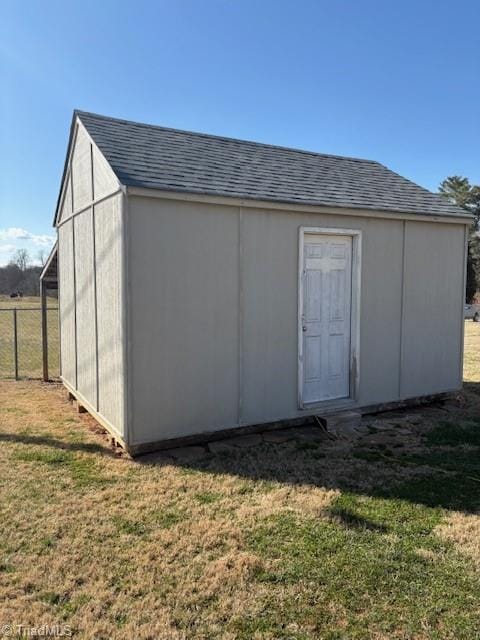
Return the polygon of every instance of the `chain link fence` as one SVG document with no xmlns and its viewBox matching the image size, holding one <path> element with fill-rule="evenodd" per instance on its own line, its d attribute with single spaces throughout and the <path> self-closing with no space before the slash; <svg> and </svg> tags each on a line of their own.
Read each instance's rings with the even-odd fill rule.
<svg viewBox="0 0 480 640">
<path fill-rule="evenodd" d="M 16 306 L 12 303 L 7 305 L 0 303 L 0 378 L 7 379 L 20 379 L 24 378 L 37 379 L 42 379 L 43 375 L 42 316 L 41 306 Z M 59 377 L 60 348 L 59 339 L 58 307 L 48 305 L 46 311 L 46 354 L 49 378 Z"/>
</svg>

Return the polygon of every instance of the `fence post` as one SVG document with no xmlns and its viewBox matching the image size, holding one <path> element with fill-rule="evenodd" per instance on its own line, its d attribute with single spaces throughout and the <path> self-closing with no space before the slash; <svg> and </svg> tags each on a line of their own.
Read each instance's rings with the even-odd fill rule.
<svg viewBox="0 0 480 640">
<path fill-rule="evenodd" d="M 42 279 L 40 282 L 41 306 L 41 323 L 42 345 L 42 353 L 43 375 L 43 380 L 47 382 L 49 378 L 48 373 L 48 347 L 47 324 L 47 316 L 46 293 L 46 288 L 45 283 Z"/>
<path fill-rule="evenodd" d="M 13 321 L 14 353 L 14 368 L 15 380 L 19 380 L 18 369 L 18 342 L 17 319 L 17 309 L 16 306 L 13 310 Z"/>
</svg>

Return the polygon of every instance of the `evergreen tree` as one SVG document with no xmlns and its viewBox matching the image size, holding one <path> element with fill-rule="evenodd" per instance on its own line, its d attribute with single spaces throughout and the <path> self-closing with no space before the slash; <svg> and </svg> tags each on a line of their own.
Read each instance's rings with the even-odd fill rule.
<svg viewBox="0 0 480 640">
<path fill-rule="evenodd" d="M 480 186 L 470 184 L 468 178 L 457 176 L 451 176 L 443 180 L 439 188 L 439 193 L 444 197 L 474 216 L 474 221 L 469 231 L 467 262 L 466 303 L 472 303 L 476 295 L 480 290 Z"/>
</svg>

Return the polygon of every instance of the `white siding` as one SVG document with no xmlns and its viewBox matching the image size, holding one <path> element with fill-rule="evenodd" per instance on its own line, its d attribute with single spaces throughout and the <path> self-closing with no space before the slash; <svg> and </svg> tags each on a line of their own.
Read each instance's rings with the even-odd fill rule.
<svg viewBox="0 0 480 640">
<path fill-rule="evenodd" d="M 90 208 L 74 218 L 75 234 L 75 258 L 76 280 L 77 338 L 76 344 L 77 348 L 77 390 L 96 408 L 96 355 L 95 332 L 95 307 L 93 257 L 93 241 L 92 212 Z"/>
<path fill-rule="evenodd" d="M 96 200 L 109 194 L 118 189 L 119 185 L 118 181 L 115 175 L 109 165 L 96 147 L 93 145 L 93 164 L 94 186 L 94 196 Z"/>
<path fill-rule="evenodd" d="M 402 264 L 403 242 L 403 222 L 398 220 L 366 219 L 362 225 L 364 231 L 362 239 L 362 262 L 360 340 L 360 396 L 363 404 L 371 404 L 380 403 L 399 398 L 400 379 L 400 360 L 402 309 Z"/>
<path fill-rule="evenodd" d="M 131 358 L 129 369 L 133 422 L 132 443 L 150 442 L 245 424 L 251 424 L 306 415 L 297 405 L 298 355 L 297 351 L 298 235 L 300 226 L 362 230 L 362 246 L 359 387 L 358 407 L 459 387 L 463 261 L 463 225 L 407 222 L 395 220 L 301 213 L 191 203 L 142 197 L 129 197 L 130 235 L 129 271 L 131 282 L 130 316 Z M 405 293 L 403 282 L 403 250 L 404 224 L 407 241 L 405 252 Z M 438 316 L 432 325 L 431 310 Z M 405 308 L 402 315 L 402 300 L 405 295 Z"/>
<path fill-rule="evenodd" d="M 91 142 L 87 134 L 82 125 L 78 125 L 77 131 L 71 164 L 72 168 L 73 198 L 73 203 L 74 211 L 78 211 L 92 202 L 92 176 L 91 153 Z"/>
<path fill-rule="evenodd" d="M 132 377 L 132 406 L 135 442 L 140 442 L 230 427 L 238 422 L 238 218 L 230 208 L 169 202 L 161 204 L 156 200 L 134 200 L 134 209 L 130 211 L 131 254 L 130 259 L 131 291 L 130 305 L 132 349 L 129 373 Z"/>
<path fill-rule="evenodd" d="M 76 366 L 75 303 L 74 268 L 73 233 L 73 221 L 69 220 L 59 228 L 59 253 L 58 257 L 59 269 L 59 298 L 61 325 L 61 375 L 74 389 L 76 386 Z"/>
<path fill-rule="evenodd" d="M 402 397 L 409 397 L 457 389 L 461 381 L 460 372 L 460 348 L 463 325 L 463 279 L 464 227 L 459 225 L 432 224 L 419 222 L 407 222 L 405 248 L 405 291 L 402 376 Z"/>
<path fill-rule="evenodd" d="M 70 172 L 68 172 L 65 182 L 65 191 L 60 212 L 59 213 L 59 221 L 64 221 L 70 217 L 72 213 L 72 197 L 70 176 Z"/>
<path fill-rule="evenodd" d="M 122 310 L 124 302 L 122 295 L 122 241 L 121 196 L 117 195 L 95 206 L 96 271 L 97 291 L 99 400 L 99 412 L 116 428 L 120 435 L 124 435 L 124 413 L 123 409 L 124 395 L 123 341 L 122 324 Z"/>
<path fill-rule="evenodd" d="M 65 192 L 58 218 L 59 223 L 71 216 L 72 212 L 77 212 L 83 209 L 91 203 L 93 199 L 97 200 L 106 197 L 119 189 L 120 185 L 117 178 L 109 165 L 96 146 L 92 144 L 84 128 L 80 124 L 71 152 L 70 164 L 72 168 L 68 170 L 65 180 Z M 73 210 L 72 207 L 72 182 L 73 184 Z"/>
<path fill-rule="evenodd" d="M 80 124 L 71 151 L 70 164 L 72 168 L 73 206 L 68 172 L 65 196 L 59 218 L 59 260 L 62 375 L 67 383 L 79 393 L 80 398 L 102 417 L 118 435 L 123 436 L 125 432 L 124 417 L 124 373 L 123 362 L 124 344 L 122 314 L 123 305 L 122 292 L 122 195 L 118 193 L 119 182 Z M 93 204 L 93 198 L 105 198 L 101 203 Z M 91 153 L 95 158 L 92 166 Z"/>
<path fill-rule="evenodd" d="M 277 211 L 248 209 L 243 212 L 243 269 L 242 278 L 244 291 L 243 352 L 243 421 L 247 424 L 304 414 L 297 410 L 297 381 L 298 363 L 297 340 L 298 252 L 298 231 L 300 226 L 357 229 L 363 231 L 362 250 L 360 340 L 360 403 L 364 405 L 398 399 L 399 384 L 402 260 L 402 222 L 320 214 L 311 215 Z"/>
<path fill-rule="evenodd" d="M 297 351 L 298 235 L 300 226 L 354 229 L 362 231 L 359 388 L 358 407 L 459 388 L 460 382 L 464 241 L 464 225 L 297 213 L 139 197 L 129 197 L 128 277 L 130 282 L 130 299 L 123 299 L 122 195 L 114 195 L 59 226 L 60 303 L 63 378 L 131 445 L 237 426 L 306 415 L 297 405 L 298 355 Z M 124 390 L 126 385 L 124 306 L 129 303 L 129 401 L 133 420 L 127 435 Z M 115 189 L 103 176 L 97 182 Z M 95 340 L 95 308 L 97 319 L 98 349 Z M 95 307 L 94 274 L 96 278 L 97 302 Z"/>
</svg>

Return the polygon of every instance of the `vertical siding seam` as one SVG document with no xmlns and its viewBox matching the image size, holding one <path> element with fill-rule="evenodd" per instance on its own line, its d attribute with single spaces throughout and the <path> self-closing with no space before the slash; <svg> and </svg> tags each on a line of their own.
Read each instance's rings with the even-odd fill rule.
<svg viewBox="0 0 480 640">
<path fill-rule="evenodd" d="M 459 384 L 463 385 L 463 374 L 464 352 L 464 343 L 465 321 L 465 304 L 466 300 L 465 296 L 466 292 L 467 265 L 468 255 L 468 226 L 464 224 L 464 249 L 462 289 L 461 294 L 460 336 L 459 371 Z"/>
<path fill-rule="evenodd" d="M 351 399 L 358 403 L 360 398 L 361 368 L 361 315 L 362 311 L 361 307 L 362 301 L 362 271 L 363 231 L 359 228 L 358 235 L 352 236 L 352 291 L 351 314 L 351 321 L 355 318 L 355 332 L 351 331 L 351 344 L 350 359 L 353 366 L 354 364 L 354 384 L 351 393 Z M 353 362 L 352 354 L 355 356 L 355 362 Z"/>
<path fill-rule="evenodd" d="M 304 409 L 303 394 L 303 356 L 303 333 L 302 329 L 303 319 L 303 301 L 304 293 L 303 289 L 304 275 L 304 226 L 300 226 L 297 245 L 298 249 L 297 280 L 297 365 L 297 407 L 300 411 Z"/>
<path fill-rule="evenodd" d="M 78 390 L 78 349 L 77 326 L 77 298 L 76 275 L 76 260 L 75 237 L 75 219 L 72 219 L 72 246 L 73 268 L 73 286 L 74 314 L 74 342 L 75 364 L 75 389 Z"/>
<path fill-rule="evenodd" d="M 71 207 L 70 214 L 68 217 L 72 217 L 72 216 L 74 212 L 74 204 L 73 183 L 73 164 L 72 162 L 70 169 L 69 175 L 70 185 L 70 203 Z"/>
<path fill-rule="evenodd" d="M 122 189 L 116 189 L 116 190 L 101 197 L 93 201 L 82 207 L 77 211 L 71 213 L 68 219 L 64 220 L 60 220 L 57 224 L 57 228 L 61 228 L 68 220 L 77 217 L 82 214 L 93 206 L 98 205 L 105 202 L 114 197 L 122 193 Z"/>
<path fill-rule="evenodd" d="M 61 344 L 62 346 L 61 309 L 62 304 L 61 299 L 62 294 L 61 290 L 62 288 L 61 281 L 62 277 L 61 272 L 61 262 L 60 258 L 61 254 L 60 243 L 60 235 L 58 226 L 56 230 L 57 238 L 57 288 L 58 286 L 57 297 L 58 301 L 57 306 L 58 328 L 58 354 L 59 376 L 62 377 L 62 351 Z"/>
<path fill-rule="evenodd" d="M 122 189 L 121 220 L 121 240 L 122 244 L 121 261 L 122 320 L 122 360 L 123 396 L 123 437 L 128 446 L 134 440 L 131 436 L 131 431 L 132 427 L 131 420 L 130 376 L 129 373 L 130 353 L 131 348 L 130 341 L 129 312 L 130 305 L 129 286 L 129 262 L 128 258 L 129 246 L 128 203 L 128 198 L 126 189 Z"/>
<path fill-rule="evenodd" d="M 242 424 L 243 405 L 243 331 L 244 327 L 243 308 L 244 301 L 243 282 L 243 211 L 241 206 L 238 209 L 238 419 L 237 421 L 239 425 Z"/>
<path fill-rule="evenodd" d="M 406 221 L 403 219 L 402 229 L 403 227 L 402 242 L 402 266 L 401 270 L 402 276 L 400 306 L 401 304 L 400 325 L 399 354 L 399 365 L 398 369 L 399 373 L 398 378 L 398 399 L 402 399 L 403 381 L 404 349 L 404 324 L 405 316 L 406 294 L 405 296 L 406 288 Z"/>
<path fill-rule="evenodd" d="M 95 199 L 94 178 L 94 171 L 93 150 L 93 146 L 91 142 L 90 143 L 90 165 L 91 187 L 91 197 L 92 203 Z"/>
<path fill-rule="evenodd" d="M 355 293 L 354 289 L 355 281 L 354 272 L 355 238 L 351 235 L 350 268 L 350 295 L 349 299 L 350 315 L 350 327 L 348 351 L 349 358 L 348 359 L 349 370 L 348 383 L 349 393 L 348 397 L 353 400 L 357 400 L 357 396 L 355 388 L 358 375 L 356 360 L 356 351 L 354 347 L 353 332 L 354 334 L 354 315 Z"/>
<path fill-rule="evenodd" d="M 98 328 L 98 307 L 97 284 L 97 262 L 96 253 L 95 206 L 92 205 L 91 209 L 92 229 L 92 243 L 93 265 L 93 278 L 94 300 L 94 328 L 95 350 L 95 374 L 96 390 L 95 407 L 98 412 L 99 410 L 99 351 Z"/>
<path fill-rule="evenodd" d="M 70 178 L 71 200 L 71 209 L 70 214 L 72 215 L 75 210 L 74 192 L 73 175 L 73 160 L 77 138 L 78 132 L 78 124 L 77 122 L 72 142 L 71 150 L 70 163 Z"/>
</svg>

